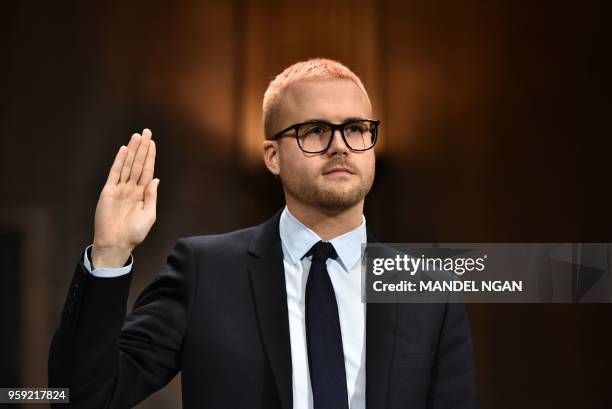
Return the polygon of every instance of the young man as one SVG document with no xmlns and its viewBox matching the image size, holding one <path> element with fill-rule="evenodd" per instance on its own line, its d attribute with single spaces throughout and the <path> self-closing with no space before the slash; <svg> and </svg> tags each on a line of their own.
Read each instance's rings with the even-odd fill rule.
<svg viewBox="0 0 612 409">
<path fill-rule="evenodd" d="M 160 275 L 141 295 L 126 318 L 126 302 L 134 266 L 130 252 L 144 240 L 156 218 L 156 199 L 159 180 L 154 178 L 155 145 L 148 130 L 136 135 L 118 152 L 96 208 L 94 242 L 82 256 L 76 268 L 60 325 L 52 344 L 49 362 L 50 386 L 68 387 L 73 408 L 123 408 L 133 406 L 169 382 L 181 370 L 184 408 L 274 408 L 295 409 L 470 408 L 475 406 L 473 354 L 465 308 L 460 304 L 362 304 L 361 299 L 361 244 L 374 239 L 367 232 L 363 213 L 364 199 L 373 184 L 378 121 L 373 119 L 369 97 L 359 78 L 341 63 L 320 58 L 294 64 L 275 78 L 266 91 L 263 104 L 265 133 L 263 156 L 268 170 L 281 179 L 287 206 L 262 225 L 222 235 L 180 238 Z"/>
</svg>

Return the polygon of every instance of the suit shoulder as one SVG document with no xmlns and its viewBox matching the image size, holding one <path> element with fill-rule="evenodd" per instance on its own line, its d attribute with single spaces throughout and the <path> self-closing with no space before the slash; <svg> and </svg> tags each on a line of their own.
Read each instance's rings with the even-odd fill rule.
<svg viewBox="0 0 612 409">
<path fill-rule="evenodd" d="M 200 235 L 184 237 L 178 239 L 177 242 L 183 242 L 197 252 L 199 251 L 214 252 L 221 251 L 225 253 L 232 250 L 237 251 L 246 250 L 257 227 L 256 225 L 249 227 L 234 231 L 220 234 Z"/>
</svg>

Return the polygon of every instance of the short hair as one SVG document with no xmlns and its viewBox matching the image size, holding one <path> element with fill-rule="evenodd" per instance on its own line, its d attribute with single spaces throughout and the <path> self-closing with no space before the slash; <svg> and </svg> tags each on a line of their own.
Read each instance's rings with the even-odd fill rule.
<svg viewBox="0 0 612 409">
<path fill-rule="evenodd" d="M 298 62 L 286 68 L 271 81 L 264 94 L 262 107 L 263 113 L 264 132 L 267 139 L 271 138 L 274 131 L 275 120 L 278 115 L 283 93 L 288 86 L 297 82 L 307 80 L 347 79 L 354 82 L 363 93 L 369 104 L 370 102 L 369 97 L 365 88 L 359 77 L 347 67 L 339 62 L 330 59 L 320 58 L 313 58 L 308 60 Z"/>
</svg>

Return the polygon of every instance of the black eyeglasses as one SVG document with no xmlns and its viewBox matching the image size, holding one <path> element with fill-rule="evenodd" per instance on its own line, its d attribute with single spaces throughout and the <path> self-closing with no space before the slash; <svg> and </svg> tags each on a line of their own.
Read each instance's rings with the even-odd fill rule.
<svg viewBox="0 0 612 409">
<path fill-rule="evenodd" d="M 377 138 L 377 132 L 380 121 L 371 119 L 352 119 L 340 124 L 333 124 L 322 121 L 311 121 L 292 125 L 281 131 L 273 135 L 271 139 L 277 139 L 283 136 L 290 131 L 295 131 L 296 139 L 300 149 L 306 153 L 321 153 L 327 151 L 331 144 L 335 131 L 339 130 L 344 141 L 347 147 L 354 151 L 365 151 L 370 149 L 375 145 Z"/>
</svg>

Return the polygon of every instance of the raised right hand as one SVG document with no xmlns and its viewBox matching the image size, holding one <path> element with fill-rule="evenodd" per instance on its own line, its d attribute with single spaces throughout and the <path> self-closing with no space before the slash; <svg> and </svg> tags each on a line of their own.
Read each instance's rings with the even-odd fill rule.
<svg viewBox="0 0 612 409">
<path fill-rule="evenodd" d="M 156 149 L 150 130 L 145 129 L 142 134 L 133 134 L 127 147 L 122 145 L 118 152 L 98 201 L 95 216 L 95 231 L 92 252 L 92 263 L 94 268 L 116 268 L 124 265 L 133 249 L 145 239 L 156 219 L 156 211 L 157 191 L 159 179 L 153 179 Z"/>
</svg>

